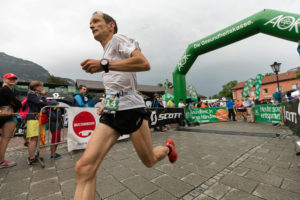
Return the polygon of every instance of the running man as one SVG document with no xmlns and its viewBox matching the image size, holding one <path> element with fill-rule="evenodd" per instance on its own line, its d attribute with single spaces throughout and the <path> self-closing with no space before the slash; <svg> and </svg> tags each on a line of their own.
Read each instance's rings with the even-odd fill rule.
<svg viewBox="0 0 300 200">
<path fill-rule="evenodd" d="M 94 199 L 96 186 L 96 172 L 103 159 L 110 149 L 116 142 L 119 137 L 124 134 L 130 134 L 131 140 L 139 157 L 145 166 L 150 168 L 168 155 L 170 162 L 173 163 L 177 160 L 177 154 L 173 140 L 168 139 L 165 146 L 158 146 L 152 149 L 152 140 L 148 123 L 148 117 L 142 97 L 136 93 L 137 83 L 136 72 L 146 71 L 150 70 L 150 66 L 147 60 L 141 52 L 137 41 L 129 38 L 123 35 L 117 34 L 118 28 L 115 20 L 110 16 L 101 12 L 94 12 L 90 21 L 90 26 L 95 40 L 99 41 L 104 49 L 103 59 L 99 60 L 87 59 L 81 63 L 82 68 L 85 72 L 93 74 L 93 73 L 102 72 L 102 76 L 106 92 L 106 97 L 103 103 L 104 107 L 98 108 L 98 114 L 102 115 L 100 119 L 100 123 L 95 130 L 82 157 L 77 162 L 75 167 L 77 182 L 74 200 L 89 200 Z"/>
</svg>

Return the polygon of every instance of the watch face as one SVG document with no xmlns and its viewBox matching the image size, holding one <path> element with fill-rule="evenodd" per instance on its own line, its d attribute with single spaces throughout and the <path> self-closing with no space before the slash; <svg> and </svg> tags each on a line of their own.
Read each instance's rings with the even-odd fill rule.
<svg viewBox="0 0 300 200">
<path fill-rule="evenodd" d="M 108 64 L 108 60 L 104 59 L 102 60 L 101 61 L 101 65 L 107 65 Z"/>
</svg>

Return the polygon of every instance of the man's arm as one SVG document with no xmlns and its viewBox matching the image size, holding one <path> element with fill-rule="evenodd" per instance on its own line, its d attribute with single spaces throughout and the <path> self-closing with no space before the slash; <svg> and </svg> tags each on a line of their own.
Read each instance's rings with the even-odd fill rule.
<svg viewBox="0 0 300 200">
<path fill-rule="evenodd" d="M 137 49 L 131 53 L 131 57 L 126 59 L 120 60 L 110 60 L 109 63 L 109 70 L 116 71 L 137 72 L 146 71 L 150 70 L 150 65 L 148 61 L 141 52 Z M 81 63 L 82 69 L 88 73 L 92 74 L 97 72 L 101 72 L 104 70 L 103 69 L 100 65 L 100 60 L 88 59 Z"/>
<path fill-rule="evenodd" d="M 86 106 L 83 101 L 81 97 L 79 96 L 81 95 L 76 95 L 74 98 L 80 107 L 86 107 Z"/>
</svg>

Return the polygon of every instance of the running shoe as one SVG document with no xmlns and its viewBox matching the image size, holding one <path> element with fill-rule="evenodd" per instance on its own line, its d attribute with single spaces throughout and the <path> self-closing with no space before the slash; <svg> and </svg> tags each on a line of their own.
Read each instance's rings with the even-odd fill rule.
<svg viewBox="0 0 300 200">
<path fill-rule="evenodd" d="M 6 160 L 0 164 L 0 169 L 4 168 L 8 168 L 11 167 L 16 166 L 16 163 L 12 161 Z"/>
<path fill-rule="evenodd" d="M 52 159 L 57 159 L 61 158 L 61 155 L 57 153 L 54 154 L 56 155 L 49 157 Z"/>
<path fill-rule="evenodd" d="M 168 157 L 170 162 L 173 163 L 175 163 L 177 159 L 178 155 L 177 151 L 175 149 L 175 145 L 173 140 L 172 139 L 168 139 L 166 142 L 166 146 L 170 148 L 171 149 L 171 153 L 169 153 Z"/>
<path fill-rule="evenodd" d="M 38 162 L 36 158 L 32 159 L 31 159 L 28 157 L 27 161 L 28 165 L 31 165 Z"/>
</svg>

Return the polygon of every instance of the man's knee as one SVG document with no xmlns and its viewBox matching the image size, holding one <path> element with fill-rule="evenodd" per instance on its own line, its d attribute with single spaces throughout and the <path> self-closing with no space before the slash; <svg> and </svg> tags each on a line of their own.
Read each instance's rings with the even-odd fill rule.
<svg viewBox="0 0 300 200">
<path fill-rule="evenodd" d="M 87 179 L 93 178 L 96 173 L 95 174 L 96 169 L 94 167 L 92 163 L 84 163 L 81 159 L 77 161 L 75 166 L 75 170 L 77 177 L 79 177 Z"/>
</svg>

